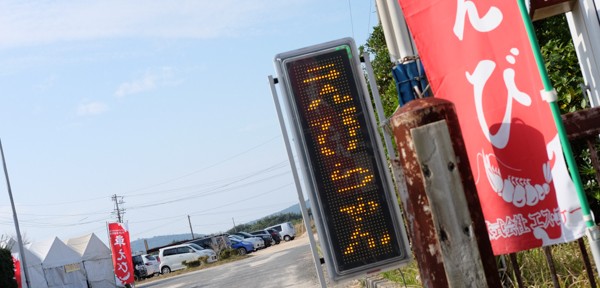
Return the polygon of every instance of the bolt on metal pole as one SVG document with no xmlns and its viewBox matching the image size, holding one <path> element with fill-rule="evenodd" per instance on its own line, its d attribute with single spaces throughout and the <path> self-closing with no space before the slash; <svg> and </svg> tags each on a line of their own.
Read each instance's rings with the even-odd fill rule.
<svg viewBox="0 0 600 288">
<path fill-rule="evenodd" d="M 3 166 L 7 187 L 12 209 L 15 228 L 17 236 L 18 245 L 19 247 L 21 260 L 26 281 L 27 287 L 31 287 L 30 284 L 28 270 L 26 262 L 26 258 L 25 256 L 23 243 L 20 230 L 19 225 L 18 219 L 16 211 L 12 194 L 12 191 L 10 183 L 5 159 L 1 139 L 0 142 L 0 152 L 2 159 Z"/>
<path fill-rule="evenodd" d="M 539 45 L 536 38 L 534 29 L 525 4 L 523 0 L 517 0 L 521 14 L 533 52 L 544 88 L 543 93 L 550 97 L 545 97 L 550 106 L 563 151 L 564 156 L 568 165 L 570 175 L 574 183 L 579 201 L 581 206 L 583 217 L 587 228 L 586 233 L 598 273 L 600 273 L 600 228 L 594 222 L 590 212 L 590 209 L 572 150 L 567 135 L 557 102 L 556 92 L 553 87 L 550 80 L 541 54 Z"/>
</svg>

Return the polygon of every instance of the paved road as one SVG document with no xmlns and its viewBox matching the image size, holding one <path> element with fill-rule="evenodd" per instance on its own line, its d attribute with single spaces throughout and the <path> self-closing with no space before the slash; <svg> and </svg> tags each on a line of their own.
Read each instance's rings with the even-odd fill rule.
<svg viewBox="0 0 600 288">
<path fill-rule="evenodd" d="M 137 288 L 194 288 L 201 287 L 205 288 L 216 287 L 245 287 L 249 288 L 256 287 L 267 288 L 292 287 L 305 288 L 320 287 L 309 246 L 308 237 L 304 236 L 289 242 L 282 242 L 278 245 L 264 249 L 252 254 L 252 257 L 242 260 L 165 279 L 161 279 L 136 285 Z M 356 283 L 347 283 L 342 285 L 328 286 L 329 287 L 349 287 L 356 286 Z"/>
</svg>

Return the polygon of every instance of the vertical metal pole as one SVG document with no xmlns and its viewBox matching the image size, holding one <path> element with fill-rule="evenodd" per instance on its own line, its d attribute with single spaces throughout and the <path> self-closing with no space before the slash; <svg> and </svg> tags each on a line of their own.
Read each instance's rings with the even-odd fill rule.
<svg viewBox="0 0 600 288">
<path fill-rule="evenodd" d="M 520 288 L 524 288 L 524 283 L 523 285 L 522 277 L 519 265 L 517 258 L 516 253 L 510 253 L 509 256 L 511 263 L 511 265 L 513 269 L 517 283 L 518 287 Z"/>
<path fill-rule="evenodd" d="M 234 217 L 232 217 L 233 227 L 234 231 L 237 232 L 236 223 L 235 225 Z"/>
<path fill-rule="evenodd" d="M 553 87 L 547 73 L 537 40 L 535 36 L 535 32 L 525 4 L 523 0 L 517 0 L 521 14 L 527 33 L 534 56 L 544 87 L 544 91 L 547 95 L 546 101 L 549 103 L 565 158 L 569 169 L 570 175 L 574 184 L 581 207 L 582 214 L 587 228 L 586 233 L 597 270 L 600 274 L 600 228 L 594 222 L 590 212 L 590 209 L 572 150 L 560 112 L 557 102 L 556 92 Z"/>
<path fill-rule="evenodd" d="M 190 229 L 191 231 L 192 240 L 196 239 L 195 238 L 191 222 L 190 215 L 187 215 Z"/>
<path fill-rule="evenodd" d="M 364 60 L 366 72 L 369 81 L 369 85 L 371 88 L 372 96 L 375 106 L 378 118 L 379 126 L 382 130 L 386 149 L 389 157 L 391 161 L 396 160 L 397 157 L 394 148 L 389 131 L 384 127 L 388 124 L 387 115 L 386 115 L 380 98 L 381 98 L 377 87 L 373 69 L 370 61 L 369 54 L 365 52 L 362 56 Z"/>
<path fill-rule="evenodd" d="M 29 279 L 28 268 L 26 262 L 26 258 L 22 239 L 17 215 L 12 194 L 12 191 L 6 165 L 1 139 L 0 140 L 0 152 L 2 159 L 3 167 L 9 196 L 13 214 L 13 219 L 14 221 L 18 244 L 21 256 L 21 260 L 25 277 L 27 287 L 31 288 Z"/>
<path fill-rule="evenodd" d="M 590 287 L 595 288 L 596 286 L 595 276 L 594 275 L 593 270 L 584 242 L 582 238 L 579 238 L 577 241 L 583 260 L 585 267 L 590 283 Z"/>
<path fill-rule="evenodd" d="M 293 153 L 284 120 L 279 100 L 275 86 L 276 82 L 272 75 L 269 75 L 268 78 L 271 91 L 277 112 L 278 117 L 288 156 L 288 160 L 290 164 L 293 174 L 295 186 L 297 191 L 302 214 L 305 221 L 306 232 L 309 239 L 311 249 L 319 281 L 322 288 L 326 288 L 326 281 L 320 263 L 320 258 L 317 252 L 316 242 L 310 226 L 310 222 L 304 196 L 303 195 L 298 172 L 296 166 L 293 155 Z"/>
<path fill-rule="evenodd" d="M 387 0 L 376 0 L 376 7 L 384 35 L 385 41 L 388 48 L 389 53 L 390 57 L 390 61 L 395 64 L 401 59 L 400 50 L 398 46 L 392 23 L 390 18 L 392 17 L 388 8 Z"/>
<path fill-rule="evenodd" d="M 545 258 L 547 262 L 550 272 L 553 283 L 554 288 L 560 288 L 560 285 L 558 280 L 556 268 L 553 261 L 552 257 L 551 248 L 547 246 L 542 247 L 542 248 L 544 252 Z"/>
<path fill-rule="evenodd" d="M 399 57 L 400 62 L 404 62 L 404 59 L 407 57 L 416 55 L 411 44 L 413 42 L 410 35 L 405 19 L 402 9 L 400 7 L 398 0 L 386 0 L 387 4 L 387 9 L 389 12 L 390 16 L 389 16 L 395 38 L 396 44 L 399 50 L 400 58 Z"/>
<path fill-rule="evenodd" d="M 117 217 L 119 223 L 122 223 L 121 212 L 119 206 L 118 196 L 115 193 L 112 198 L 114 200 L 116 209 Z"/>
</svg>

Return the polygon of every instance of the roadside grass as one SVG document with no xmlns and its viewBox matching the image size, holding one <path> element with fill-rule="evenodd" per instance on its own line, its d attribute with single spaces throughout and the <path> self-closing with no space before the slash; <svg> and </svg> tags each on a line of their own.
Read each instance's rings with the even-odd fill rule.
<svg viewBox="0 0 600 288">
<path fill-rule="evenodd" d="M 551 246 L 553 262 L 555 266 L 560 287 L 567 287 L 571 288 L 580 287 L 591 287 L 580 250 L 577 241 Z M 552 277 L 546 259 L 543 249 L 539 248 L 517 253 L 517 258 L 524 287 L 529 287 L 533 288 L 542 287 L 553 287 Z M 412 261 L 410 264 L 404 267 L 381 273 L 381 276 L 404 287 L 422 287 L 418 267 L 416 261 Z M 507 272 L 505 276 L 504 287 L 518 287 L 509 259 L 505 257 L 506 268 Z M 584 239 L 587 250 L 593 266 L 593 262 L 591 254 L 588 247 L 586 239 Z M 595 279 L 596 283 L 600 283 L 596 274 Z"/>
</svg>

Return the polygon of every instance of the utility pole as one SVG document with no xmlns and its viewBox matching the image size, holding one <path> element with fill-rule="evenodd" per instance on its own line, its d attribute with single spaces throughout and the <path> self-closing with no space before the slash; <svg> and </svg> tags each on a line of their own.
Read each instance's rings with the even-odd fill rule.
<svg viewBox="0 0 600 288">
<path fill-rule="evenodd" d="M 233 227 L 235 232 L 237 232 L 236 225 L 233 217 L 232 216 Z"/>
<path fill-rule="evenodd" d="M 7 185 L 7 188 L 10 200 L 13 213 L 13 217 L 16 231 L 18 244 L 19 248 L 21 261 L 27 287 L 31 287 L 30 284 L 28 272 L 28 268 L 26 263 L 26 259 L 24 251 L 24 248 L 19 226 L 15 207 L 13 199 L 11 187 L 8 175 L 7 168 L 2 146 L 1 139 L 0 141 L 0 152 L 2 159 L 3 167 Z"/>
<path fill-rule="evenodd" d="M 123 197 L 124 196 L 117 196 L 115 193 L 112 197 L 112 199 L 115 203 L 115 211 L 112 213 L 114 214 L 118 215 L 117 216 L 118 223 L 123 223 L 123 219 L 122 215 L 125 213 L 125 209 L 119 207 L 119 204 L 124 204 Z"/>
<path fill-rule="evenodd" d="M 193 240 L 195 239 L 194 234 L 192 227 L 190 216 L 191 215 L 187 215 L 190 228 L 192 237 L 192 241 Z"/>
</svg>

